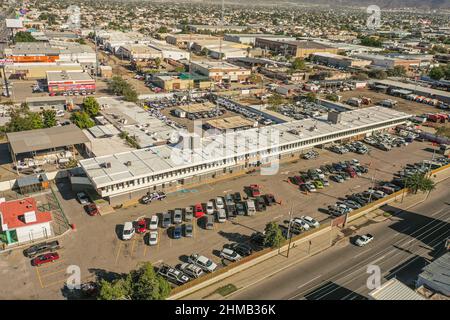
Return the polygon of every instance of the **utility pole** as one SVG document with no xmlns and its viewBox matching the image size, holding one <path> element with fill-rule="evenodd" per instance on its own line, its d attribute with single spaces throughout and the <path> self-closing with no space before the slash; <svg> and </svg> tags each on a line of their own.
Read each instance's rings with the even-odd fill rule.
<svg viewBox="0 0 450 320">
<path fill-rule="evenodd" d="M 289 240 L 287 254 L 286 258 L 287 257 L 288 259 L 290 250 L 292 239 L 291 230 L 292 222 L 293 204 L 291 206 L 291 210 L 289 212 L 289 224 L 287 233 L 287 237 Z"/>
<path fill-rule="evenodd" d="M 96 28 L 96 24 L 94 24 L 94 36 L 95 48 L 96 62 L 96 66 L 95 75 L 96 81 L 98 78 L 99 71 L 98 54 L 98 41 Z"/>
</svg>

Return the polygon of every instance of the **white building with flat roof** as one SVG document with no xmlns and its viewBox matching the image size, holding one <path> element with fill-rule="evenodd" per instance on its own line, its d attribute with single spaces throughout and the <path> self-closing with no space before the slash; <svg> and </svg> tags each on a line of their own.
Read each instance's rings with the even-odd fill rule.
<svg viewBox="0 0 450 320">
<path fill-rule="evenodd" d="M 169 191 L 184 188 L 189 184 L 210 182 L 221 176 L 263 166 L 270 161 L 298 159 L 302 153 L 316 146 L 356 137 L 360 139 L 377 131 L 386 130 L 407 122 L 409 114 L 381 107 L 371 107 L 339 113 L 339 117 L 332 117 L 328 120 L 308 119 L 283 123 L 265 127 L 221 134 L 202 138 L 186 134 L 181 135 L 181 142 L 176 145 L 164 145 L 88 159 L 81 160 L 80 164 L 93 186 L 101 196 L 108 199 L 114 205 L 142 196 L 149 191 Z"/>
</svg>

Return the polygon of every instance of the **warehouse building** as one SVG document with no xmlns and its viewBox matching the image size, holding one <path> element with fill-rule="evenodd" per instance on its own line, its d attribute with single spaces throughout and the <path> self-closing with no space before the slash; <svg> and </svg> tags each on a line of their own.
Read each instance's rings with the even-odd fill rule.
<svg viewBox="0 0 450 320">
<path fill-rule="evenodd" d="M 234 42 L 251 45 L 254 45 L 256 41 L 256 38 L 268 39 L 280 41 L 293 41 L 297 40 L 293 37 L 290 37 L 282 35 L 268 34 L 225 34 L 224 39 L 226 41 Z"/>
<path fill-rule="evenodd" d="M 13 79 L 45 79 L 47 75 L 47 72 L 53 71 L 54 72 L 60 72 L 64 71 L 69 72 L 75 71 L 79 72 L 83 72 L 82 66 L 78 63 L 63 63 L 59 62 L 47 63 L 15 63 L 11 65 L 6 65 L 5 70 L 7 77 Z"/>
<path fill-rule="evenodd" d="M 219 37 L 209 35 L 195 34 L 175 34 L 173 35 L 167 35 L 165 39 L 167 43 L 178 47 L 181 49 L 185 49 L 190 48 L 190 47 L 194 42 L 203 41 L 219 41 Z"/>
<path fill-rule="evenodd" d="M 217 82 L 228 81 L 233 82 L 240 81 L 247 81 L 251 74 L 250 70 L 225 62 L 221 61 L 192 61 L 191 66 L 192 71 L 206 76 L 210 79 Z"/>
<path fill-rule="evenodd" d="M 238 172 L 243 172 L 255 168 L 259 168 L 274 160 L 285 161 L 299 159 L 302 153 L 313 147 L 352 138 L 362 139 L 366 136 L 378 131 L 387 130 L 404 123 L 410 118 L 408 114 L 381 107 L 370 107 L 364 109 L 340 113 L 336 116 L 330 113 L 329 121 L 310 119 L 288 122 L 260 128 L 256 128 L 203 138 L 185 133 L 180 135 L 180 143 L 176 145 L 165 145 L 128 152 L 82 160 L 80 164 L 94 188 L 103 198 L 108 199 L 112 205 L 119 204 L 141 197 L 149 191 L 174 191 L 192 184 L 213 182 L 216 178 Z"/>
<path fill-rule="evenodd" d="M 255 43 L 255 47 L 261 48 L 266 50 L 270 50 L 283 55 L 287 56 L 303 58 L 307 58 L 312 54 L 322 52 L 326 52 L 336 54 L 340 51 L 336 48 L 322 44 L 312 41 L 279 41 L 271 39 L 263 38 L 256 38 Z"/>
<path fill-rule="evenodd" d="M 447 297 L 450 297 L 450 252 L 447 252 L 432 262 L 423 269 L 422 273 L 419 274 L 416 284 L 417 288 L 423 286 L 428 289 L 436 293 L 444 295 Z"/>
<path fill-rule="evenodd" d="M 223 133 L 231 131 L 246 130 L 257 126 L 258 124 L 257 122 L 246 119 L 241 116 L 233 116 L 231 117 L 215 119 L 206 121 L 205 125 L 206 129 L 211 129 L 218 133 Z"/>
<path fill-rule="evenodd" d="M 341 68 L 363 68 L 369 66 L 372 62 L 369 60 L 365 60 L 344 56 L 336 54 L 330 53 L 324 52 L 326 53 L 314 53 L 312 56 L 312 61 L 331 66 Z"/>
<path fill-rule="evenodd" d="M 128 44 L 119 47 L 116 51 L 116 55 L 121 58 L 135 61 L 144 61 L 153 60 L 157 58 L 163 59 L 161 51 L 155 49 L 143 44 Z"/>
<path fill-rule="evenodd" d="M 47 71 L 47 79 L 48 91 L 51 96 L 58 95 L 82 95 L 95 94 L 96 86 L 95 80 L 86 72 L 74 71 Z"/>
<path fill-rule="evenodd" d="M 364 60 L 368 60 L 372 62 L 372 65 L 378 67 L 386 69 L 392 69 L 398 66 L 403 66 L 407 70 L 413 67 L 419 67 L 421 64 L 421 60 L 412 58 L 407 58 L 393 57 L 376 54 L 354 54 L 353 57 Z"/>
</svg>

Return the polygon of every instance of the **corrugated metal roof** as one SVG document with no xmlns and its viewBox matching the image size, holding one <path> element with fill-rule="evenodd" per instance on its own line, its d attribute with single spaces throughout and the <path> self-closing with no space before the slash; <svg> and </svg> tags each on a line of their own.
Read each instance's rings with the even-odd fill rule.
<svg viewBox="0 0 450 320">
<path fill-rule="evenodd" d="M 391 279 L 382 285 L 380 288 L 376 289 L 369 293 L 372 298 L 376 300 L 426 300 L 425 298 L 401 282 L 396 279 Z"/>
</svg>

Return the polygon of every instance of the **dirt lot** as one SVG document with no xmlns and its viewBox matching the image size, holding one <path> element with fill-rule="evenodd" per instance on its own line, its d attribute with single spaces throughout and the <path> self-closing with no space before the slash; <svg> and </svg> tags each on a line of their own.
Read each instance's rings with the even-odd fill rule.
<svg viewBox="0 0 450 320">
<path fill-rule="evenodd" d="M 372 185 L 372 176 L 375 180 L 388 179 L 405 164 L 431 158 L 432 154 L 425 143 L 416 142 L 405 147 L 387 152 L 374 149 L 367 155 L 348 154 L 340 156 L 325 150 L 319 150 L 320 158 L 313 160 L 300 160 L 295 163 L 282 165 L 278 173 L 273 176 L 262 176 L 256 173 L 234 178 L 220 183 L 208 185 L 171 194 L 164 201 L 121 209 L 109 215 L 92 217 L 88 216 L 76 200 L 66 181 L 58 183 L 59 193 L 57 194 L 70 223 L 74 223 L 77 229 L 60 239 L 64 248 L 60 251 L 61 261 L 39 268 L 31 268 L 29 259 L 24 258 L 21 252 L 17 251 L 5 254 L 0 257 L 0 280 L 3 285 L 0 291 L 0 298 L 7 299 L 19 298 L 26 299 L 63 299 L 68 293 L 62 289 L 67 275 L 66 268 L 71 265 L 80 266 L 82 282 L 97 276 L 111 276 L 134 269 L 141 261 L 149 261 L 155 264 L 163 262 L 175 265 L 185 260 L 187 255 L 198 253 L 206 255 L 221 265 L 221 261 L 217 254 L 224 244 L 234 241 L 248 241 L 248 236 L 255 231 L 262 231 L 267 222 L 276 221 L 282 224 L 287 219 L 290 208 L 294 207 L 294 216 L 307 214 L 323 222 L 329 216 L 317 210 L 335 202 L 345 194 L 363 191 Z M 243 194 L 243 188 L 252 183 L 260 184 L 263 193 L 273 193 L 282 204 L 269 207 L 267 211 L 252 217 L 240 216 L 234 221 L 221 224 L 215 223 L 215 230 L 206 230 L 196 224 L 194 228 L 194 237 L 174 240 L 169 237 L 166 230 L 159 229 L 159 245 L 152 247 L 145 245 L 143 236 L 135 236 L 133 240 L 126 242 L 120 240 L 118 236 L 125 221 L 132 221 L 142 216 L 149 217 L 153 214 L 206 201 L 219 195 L 239 191 Z M 330 186 L 315 193 L 306 195 L 299 191 L 298 187 L 288 182 L 288 178 L 303 170 L 339 160 L 355 158 L 370 166 L 369 174 L 338 184 L 330 182 Z M 20 276 L 21 286 L 17 286 L 18 273 Z M 12 293 L 11 286 L 16 288 Z"/>
<path fill-rule="evenodd" d="M 367 97 L 372 99 L 372 106 L 379 102 L 387 99 L 396 100 L 399 104 L 393 109 L 415 115 L 419 115 L 425 113 L 436 112 L 440 109 L 425 104 L 414 102 L 397 97 L 382 93 L 378 93 L 372 90 L 366 89 L 360 89 L 353 91 L 341 92 L 338 94 L 342 96 L 342 102 L 344 102 L 350 98 L 355 97 Z"/>
</svg>

